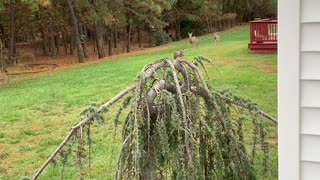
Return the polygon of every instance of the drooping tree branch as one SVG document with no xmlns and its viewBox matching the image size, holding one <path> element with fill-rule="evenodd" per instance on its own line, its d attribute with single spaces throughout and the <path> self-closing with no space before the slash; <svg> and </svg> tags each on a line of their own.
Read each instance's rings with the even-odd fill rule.
<svg viewBox="0 0 320 180">
<path fill-rule="evenodd" d="M 192 163 L 192 158 L 190 153 L 189 142 L 188 124 L 187 118 L 186 115 L 186 109 L 184 103 L 184 101 L 182 95 L 181 89 L 177 75 L 176 70 L 174 65 L 170 60 L 166 60 L 166 63 L 169 64 L 170 67 L 172 71 L 175 84 L 177 93 L 178 94 L 181 108 L 183 120 L 184 126 L 184 133 L 186 154 L 188 158 L 188 163 Z"/>
<path fill-rule="evenodd" d="M 37 179 L 38 177 L 48 165 L 75 134 L 86 125 L 95 119 L 98 114 L 105 112 L 106 109 L 118 101 L 126 95 L 137 88 L 141 88 L 141 83 L 146 84 L 149 78 L 153 78 L 158 70 L 167 68 L 171 69 L 174 85 L 165 80 L 159 80 L 149 88 L 145 95 L 147 107 L 143 107 L 143 111 L 148 114 L 148 118 L 154 116 L 159 113 L 154 107 L 159 105 L 155 104 L 155 99 L 162 90 L 166 90 L 172 94 L 176 94 L 180 103 L 181 115 L 184 125 L 183 129 L 184 131 L 184 145 L 186 154 L 190 163 L 192 162 L 191 150 L 189 146 L 190 143 L 188 130 L 190 125 L 187 119 L 186 107 L 185 107 L 183 94 L 189 91 L 194 92 L 194 94 L 200 93 L 203 98 L 213 100 L 213 104 L 220 122 L 225 130 L 227 129 L 227 125 L 226 121 L 221 113 L 221 108 L 214 99 L 216 95 L 217 95 L 226 102 L 250 110 L 247 106 L 215 92 L 210 91 L 198 67 L 192 63 L 182 58 L 178 58 L 175 62 L 168 59 L 163 59 L 148 65 L 143 68 L 144 75 L 140 81 L 130 86 L 119 93 L 103 105 L 93 113 L 71 128 L 68 134 L 62 142 L 41 167 L 34 176 L 33 179 Z M 272 121 L 276 122 L 275 118 L 262 111 L 258 111 L 259 115 Z M 190 70 L 194 71 L 193 78 L 194 82 L 191 81 Z M 202 87 L 198 87 L 197 79 L 199 78 L 202 85 Z M 122 146 L 127 143 L 129 135 L 128 137 L 127 135 L 125 141 Z M 182 74 L 182 79 L 179 80 L 178 73 Z M 117 177 L 118 175 L 119 168 L 117 169 Z"/>
<path fill-rule="evenodd" d="M 67 143 L 71 138 L 79 129 L 93 120 L 96 115 L 102 112 L 107 108 L 118 101 L 124 96 L 135 89 L 137 85 L 138 84 L 134 84 L 125 89 L 119 93 L 110 100 L 100 107 L 97 111 L 81 121 L 76 125 L 72 127 L 68 134 L 62 142 L 58 147 L 51 155 L 35 174 L 33 178 L 33 179 L 37 179 L 38 177 L 47 166 L 56 156 Z M 149 79 L 157 70 L 165 65 L 165 60 L 161 60 L 153 64 L 148 68 L 145 71 L 146 75 L 145 80 Z"/>
</svg>

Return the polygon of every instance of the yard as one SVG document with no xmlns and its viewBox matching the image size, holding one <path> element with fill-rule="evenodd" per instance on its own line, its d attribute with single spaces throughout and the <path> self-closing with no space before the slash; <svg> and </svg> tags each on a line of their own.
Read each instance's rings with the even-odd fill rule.
<svg viewBox="0 0 320 180">
<path fill-rule="evenodd" d="M 211 87 L 218 89 L 228 89 L 239 95 L 247 97 L 258 103 L 262 110 L 274 116 L 277 114 L 277 55 L 253 54 L 248 51 L 247 46 L 249 39 L 249 29 L 246 25 L 221 33 L 220 45 L 215 45 L 212 34 L 200 37 L 198 48 L 191 48 L 186 40 L 173 43 L 137 54 L 103 60 L 55 71 L 19 77 L 12 77 L 9 83 L 0 86 L 0 179 L 18 179 L 24 176 L 31 177 L 64 138 L 73 123 L 80 121 L 78 114 L 92 102 L 106 102 L 124 88 L 133 83 L 138 72 L 147 64 L 165 57 L 171 57 L 174 51 L 184 49 L 186 57 L 191 60 L 195 55 L 202 55 L 211 59 L 214 65 L 206 64 L 208 75 L 207 80 Z M 92 170 L 90 175 L 96 179 L 110 179 L 114 176 L 115 167 L 120 141 L 120 134 L 114 139 L 114 131 L 113 118 L 101 125 L 94 124 L 93 133 L 93 149 Z M 278 174 L 277 139 L 277 127 L 266 121 L 268 129 L 268 141 L 270 145 L 270 170 L 264 176 L 260 166 L 255 167 L 260 179 L 276 179 Z M 60 163 L 49 167 L 44 173 L 41 179 L 59 179 Z M 66 170 L 69 177 L 77 178 L 72 167 L 70 171 Z M 110 117 L 116 113 L 117 108 L 113 107 L 108 113 Z M 246 127 L 250 133 L 250 127 Z"/>
</svg>

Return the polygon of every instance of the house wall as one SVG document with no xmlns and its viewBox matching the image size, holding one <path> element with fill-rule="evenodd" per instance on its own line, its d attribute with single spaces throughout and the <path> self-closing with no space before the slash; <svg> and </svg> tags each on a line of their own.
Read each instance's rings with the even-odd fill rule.
<svg viewBox="0 0 320 180">
<path fill-rule="evenodd" d="M 320 179 L 320 0 L 279 0 L 279 62 L 278 66 L 279 70 L 279 108 L 279 179 L 302 180 L 316 180 Z"/>
<path fill-rule="evenodd" d="M 300 104 L 301 108 L 300 110 L 301 114 L 300 119 L 300 143 L 301 179 L 305 180 L 314 179 L 320 179 L 320 0 L 301 0 L 301 48 L 300 46 L 301 54 L 300 58 L 301 72 L 300 70 L 301 78 L 301 100 Z"/>
</svg>

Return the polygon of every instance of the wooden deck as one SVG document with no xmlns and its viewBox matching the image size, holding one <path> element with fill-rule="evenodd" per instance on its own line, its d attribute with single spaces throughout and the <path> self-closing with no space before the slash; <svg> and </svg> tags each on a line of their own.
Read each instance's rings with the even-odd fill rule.
<svg viewBox="0 0 320 180">
<path fill-rule="evenodd" d="M 252 51 L 258 53 L 277 53 L 277 41 L 278 37 L 277 28 L 277 20 L 276 20 L 262 19 L 264 20 L 251 21 L 250 24 L 250 43 L 248 44 L 248 48 Z"/>
</svg>

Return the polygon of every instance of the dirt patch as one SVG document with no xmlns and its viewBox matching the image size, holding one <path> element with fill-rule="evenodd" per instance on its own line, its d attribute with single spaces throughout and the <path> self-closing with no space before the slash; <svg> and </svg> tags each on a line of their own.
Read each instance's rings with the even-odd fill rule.
<svg viewBox="0 0 320 180">
<path fill-rule="evenodd" d="M 8 75 L 16 75 L 27 74 L 43 72 L 53 70 L 55 69 L 60 65 L 56 64 L 41 64 L 37 63 L 39 64 L 28 64 L 16 66 L 6 68 L 5 74 Z"/>
<path fill-rule="evenodd" d="M 3 169 L 4 171 L 2 174 L 0 171 L 0 178 L 3 173 L 5 173 L 6 176 L 12 176 L 16 175 L 16 170 L 13 165 L 19 161 L 21 161 L 29 159 L 33 156 L 33 153 L 29 152 L 25 152 L 23 153 L 14 153 L 10 155 L 11 156 L 5 159 L 5 163 L 3 163 L 0 165 L 0 169 Z"/>
<path fill-rule="evenodd" d="M 277 73 L 277 66 L 274 65 L 270 63 L 266 63 L 264 64 L 260 64 L 259 67 L 260 69 L 268 73 Z"/>
<path fill-rule="evenodd" d="M 268 73 L 277 73 L 277 66 L 273 64 L 270 62 L 264 61 L 262 62 L 261 60 L 253 59 L 247 60 L 249 59 L 219 59 L 222 60 L 217 63 L 220 64 L 225 64 L 238 65 L 242 65 L 247 64 L 245 65 L 251 66 L 260 71 Z"/>
<path fill-rule="evenodd" d="M 73 55 L 64 55 L 64 52 L 60 52 L 60 54 L 54 57 L 38 55 L 31 61 L 21 62 L 17 66 L 9 65 L 2 71 L 0 69 L 0 84 L 3 84 L 7 82 L 8 76 L 14 75 L 18 75 L 22 76 L 28 74 L 33 74 L 42 72 L 46 72 L 63 69 L 71 67 L 78 66 L 79 64 L 77 60 L 77 55 L 75 50 Z M 92 45 L 87 45 L 87 49 L 89 56 L 86 60 L 86 64 L 94 63 L 96 62 L 100 62 L 103 60 L 110 60 L 116 58 L 125 57 L 129 56 L 155 52 L 157 51 L 166 50 L 172 48 L 172 46 L 166 46 L 152 47 L 144 48 L 139 48 L 138 44 L 132 44 L 132 48 L 130 53 L 127 53 L 123 47 L 113 48 L 112 51 L 112 56 L 107 56 L 103 59 L 99 59 L 96 51 Z M 34 51 L 26 46 L 25 49 L 20 50 L 22 51 Z"/>
</svg>

